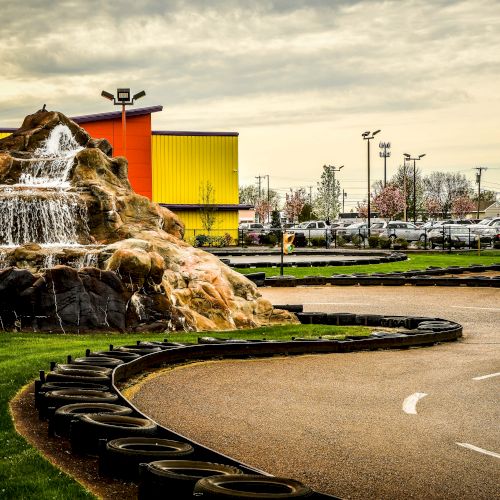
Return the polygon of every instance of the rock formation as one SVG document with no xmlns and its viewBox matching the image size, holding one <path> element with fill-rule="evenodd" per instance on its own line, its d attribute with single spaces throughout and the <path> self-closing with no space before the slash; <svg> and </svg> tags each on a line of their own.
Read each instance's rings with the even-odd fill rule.
<svg viewBox="0 0 500 500">
<path fill-rule="evenodd" d="M 112 158 L 109 141 L 93 139 L 79 126 L 60 113 L 42 110 L 25 118 L 22 128 L 0 141 L 0 291 L 0 329 L 65 331 L 116 330 L 166 331 L 171 330 L 223 330 L 297 321 L 289 313 L 273 309 L 270 303 L 262 298 L 254 284 L 222 263 L 219 258 L 183 242 L 183 225 L 176 215 L 133 191 L 127 177 L 127 160 L 122 157 Z"/>
</svg>

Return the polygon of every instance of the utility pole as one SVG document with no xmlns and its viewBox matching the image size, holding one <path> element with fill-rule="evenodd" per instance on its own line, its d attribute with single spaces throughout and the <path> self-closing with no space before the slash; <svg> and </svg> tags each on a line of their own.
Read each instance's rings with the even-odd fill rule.
<svg viewBox="0 0 500 500">
<path fill-rule="evenodd" d="M 347 197 L 347 193 L 346 193 L 343 188 L 342 193 L 342 212 L 345 213 L 345 198 Z"/>
<path fill-rule="evenodd" d="M 481 181 L 482 171 L 488 169 L 485 167 L 476 167 L 476 182 L 478 185 L 478 191 L 477 212 L 477 219 L 479 219 L 480 206 L 481 194 Z"/>
<path fill-rule="evenodd" d="M 257 178 L 258 186 L 258 196 L 259 202 L 261 199 L 261 179 L 262 179 L 265 177 L 260 175 L 259 176 L 255 176 L 256 180 Z M 257 222 L 262 222 L 260 219 L 260 214 L 259 217 L 259 221 Z"/>
<path fill-rule="evenodd" d="M 413 222 L 415 225 L 416 221 L 416 164 L 416 160 L 422 160 L 420 159 L 427 155 L 426 154 L 422 154 L 417 157 L 412 158 L 410 154 L 404 153 L 404 158 L 405 156 L 407 160 L 413 160 Z"/>
<path fill-rule="evenodd" d="M 386 150 L 391 149 L 391 143 L 389 142 L 380 142 L 378 147 L 384 150 L 379 152 L 379 156 L 384 158 L 384 188 L 386 187 L 387 179 L 387 166 L 386 161 L 389 156 L 390 158 L 391 152 Z"/>
<path fill-rule="evenodd" d="M 369 131 L 362 133 L 363 140 L 367 140 L 367 168 L 368 172 L 367 193 L 368 193 L 367 200 L 367 235 L 370 236 L 371 216 L 371 207 L 370 200 L 371 194 L 370 171 L 370 140 L 372 140 L 376 134 L 377 134 L 382 130 L 378 129 L 372 133 Z"/>
<path fill-rule="evenodd" d="M 312 192 L 313 186 L 307 186 L 307 187 L 309 190 L 309 204 L 312 208 Z"/>
</svg>

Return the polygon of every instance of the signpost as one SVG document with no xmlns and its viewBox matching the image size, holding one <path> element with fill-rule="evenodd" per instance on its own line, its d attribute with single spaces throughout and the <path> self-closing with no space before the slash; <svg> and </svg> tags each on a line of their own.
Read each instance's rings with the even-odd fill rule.
<svg viewBox="0 0 500 500">
<path fill-rule="evenodd" d="M 295 237 L 295 233 L 282 233 L 281 244 L 281 256 L 280 275 L 283 276 L 283 262 L 284 254 L 289 254 L 294 251 L 294 247 L 293 242 Z"/>
</svg>

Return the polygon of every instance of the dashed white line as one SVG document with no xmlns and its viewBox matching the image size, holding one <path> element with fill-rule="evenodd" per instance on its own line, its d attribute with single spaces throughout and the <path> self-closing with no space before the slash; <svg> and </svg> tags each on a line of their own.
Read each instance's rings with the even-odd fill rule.
<svg viewBox="0 0 500 500">
<path fill-rule="evenodd" d="M 418 401 L 427 395 L 427 393 L 419 393 L 417 392 L 407 397 L 403 402 L 402 408 L 405 413 L 410 414 L 417 414 L 416 405 Z"/>
<path fill-rule="evenodd" d="M 475 377 L 471 380 L 482 380 L 498 376 L 500 376 L 500 372 L 496 372 L 498 373 L 494 373 L 486 375 Z"/>
<path fill-rule="evenodd" d="M 465 448 L 487 455 L 497 458 L 500 458 L 500 454 L 480 448 L 471 444 L 466 443 L 462 443 L 456 442 L 456 444 Z"/>
</svg>

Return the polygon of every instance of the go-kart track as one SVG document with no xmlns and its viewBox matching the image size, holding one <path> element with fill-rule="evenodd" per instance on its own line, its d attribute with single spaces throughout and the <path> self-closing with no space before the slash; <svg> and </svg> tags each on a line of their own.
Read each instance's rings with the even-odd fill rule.
<svg viewBox="0 0 500 500">
<path fill-rule="evenodd" d="M 343 498 L 495 498 L 498 494 L 498 475 L 500 463 L 500 449 L 498 384 L 500 380 L 499 344 L 500 290 L 487 288 L 373 287 L 360 289 L 321 287 L 295 288 L 264 288 L 261 292 L 275 304 L 304 304 L 304 311 L 369 313 L 445 317 L 463 324 L 463 340 L 426 348 L 271 358 L 267 359 L 206 362 L 168 370 L 144 382 L 132 402 L 159 423 L 210 447 L 272 474 L 292 477 L 308 484 L 316 490 Z"/>
</svg>

